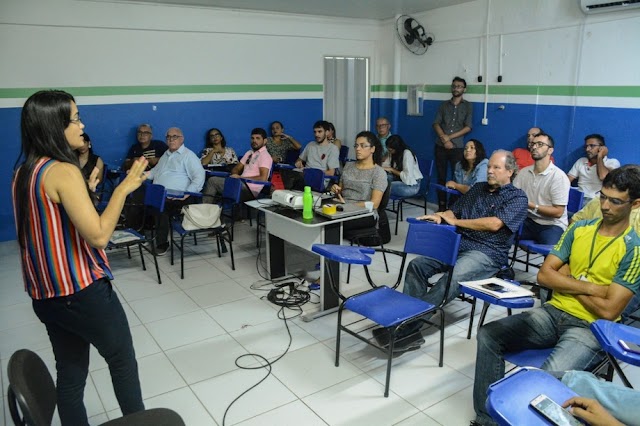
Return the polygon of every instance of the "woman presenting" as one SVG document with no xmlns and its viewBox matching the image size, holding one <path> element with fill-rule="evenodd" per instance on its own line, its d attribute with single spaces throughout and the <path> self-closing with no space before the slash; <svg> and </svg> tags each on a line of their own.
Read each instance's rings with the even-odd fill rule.
<svg viewBox="0 0 640 426">
<path fill-rule="evenodd" d="M 56 360 L 58 412 L 63 425 L 88 425 L 86 410 L 83 401 L 84 389 L 89 367 L 89 347 L 93 344 L 109 366 L 115 393 L 123 415 L 144 410 L 136 360 L 127 318 L 110 281 L 112 277 L 104 250 L 119 218 L 126 196 L 139 187 L 146 177 L 147 160 L 142 157 L 135 161 L 128 175 L 114 191 L 104 212 L 99 216 L 92 203 L 88 187 L 95 184 L 97 173 L 91 175 L 90 182 L 86 182 L 80 170 L 75 150 L 84 146 L 83 126 L 74 98 L 68 93 L 60 91 L 39 91 L 26 101 L 21 114 L 21 154 L 13 181 L 14 208 L 25 288 L 31 298 L 34 311 L 47 330 Z"/>
</svg>

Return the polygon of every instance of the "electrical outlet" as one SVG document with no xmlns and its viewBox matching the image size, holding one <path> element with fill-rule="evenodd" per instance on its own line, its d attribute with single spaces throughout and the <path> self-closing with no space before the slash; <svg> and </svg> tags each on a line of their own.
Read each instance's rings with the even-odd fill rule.
<svg viewBox="0 0 640 426">
<path fill-rule="evenodd" d="M 484 125 L 488 125 L 488 118 L 482 118 L 481 124 Z"/>
</svg>

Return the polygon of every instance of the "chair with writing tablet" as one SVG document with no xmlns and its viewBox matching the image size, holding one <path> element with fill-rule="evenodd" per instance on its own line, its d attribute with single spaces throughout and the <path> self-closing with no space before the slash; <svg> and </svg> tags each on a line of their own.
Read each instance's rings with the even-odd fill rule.
<svg viewBox="0 0 640 426">
<path fill-rule="evenodd" d="M 338 310 L 335 366 L 339 367 L 340 355 L 341 333 L 345 332 L 385 353 L 387 358 L 387 364 L 384 397 L 389 395 L 391 368 L 398 331 L 404 325 L 418 321 L 438 326 L 440 331 L 439 366 L 443 367 L 444 343 L 444 299 L 440 304 L 435 305 L 400 292 L 397 288 L 401 282 L 407 255 L 415 254 L 434 258 L 446 265 L 444 273 L 447 275 L 445 295 L 450 287 L 453 268 L 456 262 L 461 236 L 448 227 L 444 227 L 430 223 L 417 221 L 410 224 L 403 252 L 389 249 L 318 244 L 312 245 L 312 251 L 319 254 L 325 259 L 342 263 L 363 265 L 371 289 L 348 297 L 341 293 L 339 283 L 333 282 L 333 275 L 329 274 L 331 287 L 341 300 Z M 397 280 L 391 287 L 375 285 L 366 266 L 372 264 L 370 255 L 377 251 L 400 256 L 402 260 Z M 382 333 L 388 333 L 388 346 L 380 346 L 369 333 L 378 326 L 383 326 Z M 346 309 L 359 316 L 347 324 L 343 324 L 343 314 Z M 431 316 L 440 312 L 438 324 L 430 321 Z M 331 268 L 331 262 L 326 262 L 327 268 Z"/>
</svg>

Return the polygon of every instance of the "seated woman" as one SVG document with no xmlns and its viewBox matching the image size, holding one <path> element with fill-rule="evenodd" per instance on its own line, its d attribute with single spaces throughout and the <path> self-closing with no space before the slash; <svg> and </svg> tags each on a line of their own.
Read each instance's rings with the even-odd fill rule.
<svg viewBox="0 0 640 426">
<path fill-rule="evenodd" d="M 446 183 L 447 187 L 457 190 L 463 194 L 467 192 L 476 182 L 487 182 L 487 171 L 488 161 L 485 150 L 481 142 L 475 139 L 470 139 L 466 144 L 464 150 L 464 159 L 456 164 L 454 172 L 454 180 Z"/>
<path fill-rule="evenodd" d="M 226 140 L 220 130 L 216 128 L 211 128 L 206 134 L 205 147 L 201 153 L 201 162 L 204 167 L 209 165 L 213 166 L 226 167 L 232 166 L 238 163 L 238 158 L 233 148 L 226 146 Z"/>
<path fill-rule="evenodd" d="M 337 146 L 339 150 L 342 146 L 342 142 L 339 138 L 338 140 L 335 135 L 336 131 L 334 126 L 333 123 L 329 122 L 328 121 L 329 129 L 327 133 L 327 139 L 332 143 Z"/>
<path fill-rule="evenodd" d="M 286 161 L 288 150 L 298 150 L 301 148 L 301 144 L 291 136 L 284 133 L 284 127 L 281 122 L 277 121 L 271 122 L 271 136 L 267 140 L 266 147 L 268 152 L 271 156 L 274 163 L 282 163 Z"/>
<path fill-rule="evenodd" d="M 334 184 L 330 190 L 335 193 L 339 200 L 345 202 L 354 202 L 364 207 L 366 201 L 372 201 L 375 215 L 347 221 L 342 225 L 345 232 L 350 230 L 375 227 L 377 222 L 377 212 L 388 184 L 385 171 L 380 165 L 382 160 L 382 147 L 376 135 L 368 131 L 364 131 L 357 134 L 354 146 L 356 155 L 356 161 L 348 163 L 344 167 L 339 184 Z"/>
<path fill-rule="evenodd" d="M 83 133 L 82 137 L 84 141 L 84 145 L 76 149 L 76 152 L 83 177 L 89 184 L 91 191 L 95 193 L 97 185 L 104 175 L 104 164 L 102 159 L 97 155 L 93 153 L 90 137 L 87 133 Z"/>
<path fill-rule="evenodd" d="M 421 180 L 423 177 L 418 165 L 416 156 L 399 135 L 392 135 L 387 139 L 386 144 L 390 157 L 390 166 L 383 169 L 390 174 L 393 179 L 390 184 L 391 185 L 390 196 L 409 197 L 415 195 L 419 192 Z"/>
</svg>

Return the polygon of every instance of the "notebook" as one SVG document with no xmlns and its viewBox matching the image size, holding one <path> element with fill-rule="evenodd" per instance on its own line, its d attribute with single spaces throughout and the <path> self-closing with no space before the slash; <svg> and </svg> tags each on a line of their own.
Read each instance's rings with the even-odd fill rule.
<svg viewBox="0 0 640 426">
<path fill-rule="evenodd" d="M 321 207 L 315 208 L 315 213 L 324 217 L 331 219 L 339 219 L 356 215 L 364 214 L 365 213 L 370 213 L 366 207 L 357 205 L 356 203 L 343 203 L 345 204 L 338 204 L 343 207 L 343 211 L 338 211 L 333 214 L 327 214 L 323 212 Z"/>
<path fill-rule="evenodd" d="M 473 289 L 490 295 L 499 299 L 508 298 L 530 297 L 534 294 L 529 290 L 501 279 L 494 277 L 488 279 L 472 281 L 460 282 L 459 284 L 471 289 Z"/>
</svg>

